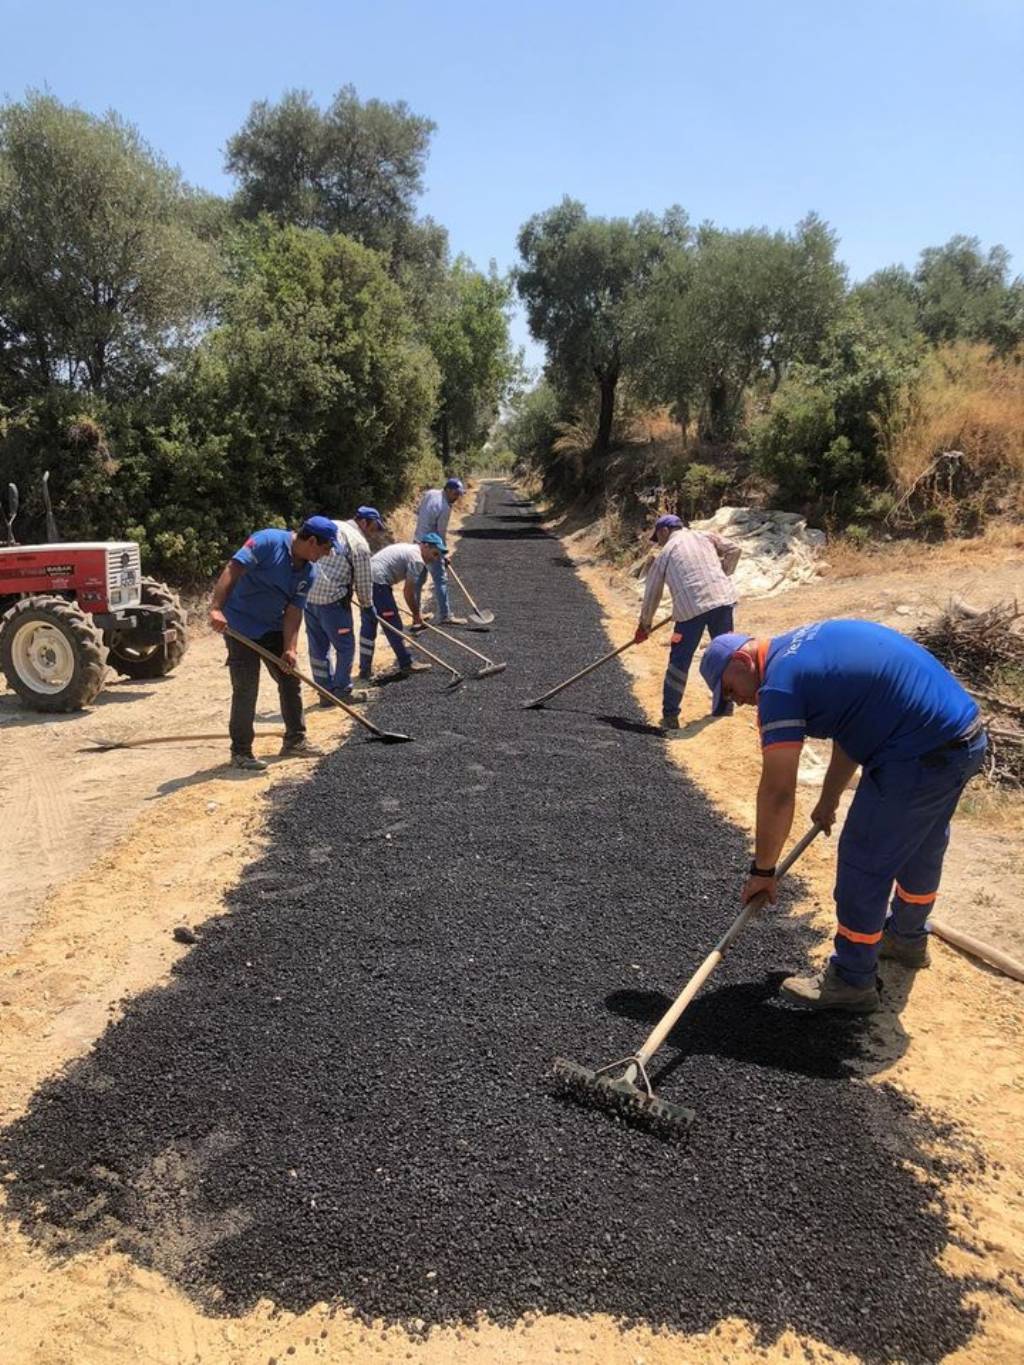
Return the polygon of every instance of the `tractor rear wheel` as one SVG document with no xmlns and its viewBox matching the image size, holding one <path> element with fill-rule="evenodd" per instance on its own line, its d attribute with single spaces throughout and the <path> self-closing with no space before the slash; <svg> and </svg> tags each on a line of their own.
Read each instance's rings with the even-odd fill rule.
<svg viewBox="0 0 1024 1365">
<path fill-rule="evenodd" d="M 103 686 L 107 653 L 101 633 L 90 617 L 73 602 L 60 597 L 36 596 L 21 599 L 0 619 L 0 664 L 9 685 L 29 707 L 40 711 L 65 712 L 84 708 L 93 701 Z"/>
<path fill-rule="evenodd" d="M 141 605 L 162 608 L 165 613 L 165 627 L 175 631 L 175 639 L 164 644 L 134 642 L 132 632 L 115 631 L 105 636 L 109 652 L 108 665 L 116 671 L 133 679 L 153 679 L 167 675 L 179 664 L 187 649 L 187 615 L 177 595 L 166 584 L 149 577 L 143 577 L 141 584 Z"/>
</svg>

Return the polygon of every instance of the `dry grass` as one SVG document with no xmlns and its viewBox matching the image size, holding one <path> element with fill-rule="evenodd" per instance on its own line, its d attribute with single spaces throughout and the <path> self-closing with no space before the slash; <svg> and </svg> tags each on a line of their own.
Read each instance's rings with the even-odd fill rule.
<svg viewBox="0 0 1024 1365">
<path fill-rule="evenodd" d="M 971 469 L 982 478 L 1002 473 L 1024 479 L 1024 364 L 1013 359 L 993 360 L 986 346 L 959 343 L 937 349 L 927 360 L 920 381 L 903 392 L 890 409 L 879 418 L 879 434 L 896 487 L 906 489 L 924 474 L 936 456 L 945 451 L 962 450 Z"/>
<path fill-rule="evenodd" d="M 936 544 L 906 539 L 860 545 L 841 537 L 830 542 L 824 554 L 828 564 L 827 575 L 832 578 L 857 578 L 911 570 L 918 566 L 931 570 L 940 565 L 965 566 L 985 563 L 994 553 L 1001 558 L 1024 553 L 1024 524 L 994 521 L 980 535 L 967 539 L 955 539 Z"/>
</svg>

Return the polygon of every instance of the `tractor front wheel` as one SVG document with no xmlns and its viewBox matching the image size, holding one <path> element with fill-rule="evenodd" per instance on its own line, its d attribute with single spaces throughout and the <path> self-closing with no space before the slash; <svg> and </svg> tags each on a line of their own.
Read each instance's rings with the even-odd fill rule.
<svg viewBox="0 0 1024 1365">
<path fill-rule="evenodd" d="M 9 685 L 28 706 L 40 711 L 65 712 L 84 708 L 93 701 L 103 687 L 107 653 L 101 633 L 89 617 L 74 603 L 59 597 L 38 596 L 20 599 L 0 620 L 0 664 Z"/>
<path fill-rule="evenodd" d="M 165 584 L 148 576 L 141 581 L 141 605 L 161 608 L 164 613 L 165 628 L 174 630 L 175 638 L 165 644 L 143 642 L 133 637 L 132 631 L 114 631 L 106 636 L 109 653 L 108 665 L 116 671 L 133 679 L 152 679 L 162 677 L 171 672 L 180 662 L 187 648 L 187 615 L 177 595 Z"/>
</svg>

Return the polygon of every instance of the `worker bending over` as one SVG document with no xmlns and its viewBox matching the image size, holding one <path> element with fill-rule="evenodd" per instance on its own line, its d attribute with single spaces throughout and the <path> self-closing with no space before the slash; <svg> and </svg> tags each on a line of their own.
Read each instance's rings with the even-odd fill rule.
<svg viewBox="0 0 1024 1365">
<path fill-rule="evenodd" d="M 452 477 L 447 480 L 442 489 L 431 489 L 424 494 L 418 510 L 415 537 L 416 543 L 422 543 L 427 535 L 435 534 L 445 542 L 452 508 L 465 492 L 464 484 L 457 478 Z M 435 622 L 442 625 L 466 625 L 466 618 L 452 615 L 450 604 L 446 561 L 443 555 L 429 561 L 427 567 L 433 581 L 435 594 Z"/>
<path fill-rule="evenodd" d="M 834 953 L 824 971 L 810 978 L 790 977 L 781 984 L 783 997 L 806 1008 L 868 1013 L 878 1008 L 876 965 L 879 955 L 912 967 L 928 966 L 927 919 L 937 895 L 951 819 L 966 783 L 982 768 L 987 742 L 976 702 L 929 652 L 903 635 L 874 623 L 837 619 L 807 625 L 767 641 L 736 633 L 717 637 L 706 650 L 699 669 L 712 691 L 712 714 L 733 703 L 757 706 L 762 750 L 754 860 L 742 892 L 743 903 L 762 892 L 776 902 L 775 866 L 792 825 L 800 753 L 805 737 L 832 739 L 831 759 L 811 821 L 827 832 L 832 830 L 840 797 L 859 766 L 861 777 L 839 841 L 835 897 L 838 921 Z"/>
<path fill-rule="evenodd" d="M 351 674 L 355 653 L 352 602 L 354 592 L 364 613 L 373 613 L 371 551 L 367 536 L 375 530 L 383 532 L 384 524 L 379 512 L 371 506 L 360 506 L 352 520 L 333 522 L 338 538 L 337 546 L 318 566 L 306 599 L 305 616 L 311 668 L 314 680 L 333 694 L 349 704 L 366 702 L 369 695 L 365 689 L 353 689 Z M 321 705 L 329 707 L 332 703 L 321 697 Z"/>
<path fill-rule="evenodd" d="M 706 629 L 711 639 L 733 630 L 733 610 L 737 597 L 731 578 L 741 555 L 740 549 L 713 533 L 693 532 L 676 515 L 664 515 L 656 521 L 651 540 L 662 548 L 649 571 L 634 642 L 640 645 L 647 639 L 666 585 L 670 593 L 675 623 L 663 689 L 661 726 L 667 735 L 677 737 L 680 733 L 679 715 L 690 664 Z"/>
<path fill-rule="evenodd" d="M 375 553 L 371 558 L 373 612 L 362 612 L 360 635 L 360 679 L 370 680 L 379 617 L 390 629 L 385 628 L 384 633 L 396 657 L 398 667 L 395 676 L 403 678 L 414 672 L 429 669 L 429 664 L 414 661 L 402 637 L 403 621 L 394 594 L 394 587 L 402 582 L 405 602 L 409 610 L 413 625 L 422 627 L 421 594 L 428 566 L 442 558 L 448 552 L 443 539 L 431 531 L 419 543 L 397 543 L 386 547 Z"/>
<path fill-rule="evenodd" d="M 284 670 L 267 662 L 267 668 L 277 683 L 285 731 L 281 755 L 318 757 L 323 751 L 307 742 L 299 679 L 294 675 L 299 629 L 316 562 L 328 555 L 338 540 L 334 522 L 320 515 L 307 519 L 297 532 L 270 528 L 253 533 L 225 566 L 214 587 L 209 615 L 211 627 L 222 634 L 227 626 L 283 659 Z M 266 770 L 267 763 L 253 755 L 254 723 L 259 684 L 260 656 L 230 636 L 226 640 L 232 695 L 230 718 L 231 766 L 252 771 Z"/>
</svg>

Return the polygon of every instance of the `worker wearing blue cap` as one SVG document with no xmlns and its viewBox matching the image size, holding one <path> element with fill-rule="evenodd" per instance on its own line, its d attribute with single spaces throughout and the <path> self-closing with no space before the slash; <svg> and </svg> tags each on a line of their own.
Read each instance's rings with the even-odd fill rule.
<svg viewBox="0 0 1024 1365">
<path fill-rule="evenodd" d="M 308 518 L 296 532 L 272 528 L 256 531 L 227 563 L 214 587 L 209 615 L 210 627 L 222 634 L 227 626 L 283 659 L 284 669 L 266 664 L 278 687 L 285 732 L 281 755 L 316 757 L 323 752 L 307 741 L 299 679 L 291 672 L 296 662 L 299 628 L 316 563 L 337 547 L 336 523 L 322 515 Z M 259 684 L 260 657 L 240 642 L 228 637 L 226 641 L 232 690 L 230 722 L 231 766 L 244 770 L 263 771 L 268 765 L 253 755 L 254 723 Z"/>
<path fill-rule="evenodd" d="M 384 531 L 384 523 L 378 509 L 363 504 L 351 520 L 333 522 L 339 540 L 331 555 L 318 564 L 315 577 L 306 599 L 305 616 L 312 677 L 335 696 L 349 704 L 364 704 L 370 695 L 366 690 L 353 688 L 351 675 L 355 652 L 352 600 L 354 592 L 363 613 L 373 612 L 370 536 Z M 321 697 L 321 706 L 330 707 L 330 700 Z"/>
<path fill-rule="evenodd" d="M 762 751 L 754 859 L 741 896 L 744 903 L 763 891 L 776 900 L 775 866 L 793 820 L 799 759 L 805 737 L 831 738 L 833 753 L 811 821 L 831 833 L 840 797 L 860 766 L 861 777 L 839 841 L 835 897 L 838 921 L 834 954 L 824 971 L 812 977 L 790 977 L 780 985 L 784 998 L 805 1008 L 867 1013 L 878 1007 L 876 965 L 879 957 L 894 959 L 909 968 L 928 966 L 927 919 L 938 892 L 951 819 L 967 782 L 983 767 L 987 741 L 977 705 L 939 661 L 913 641 L 879 624 L 837 619 L 806 625 L 768 641 L 730 633 L 713 640 L 701 660 L 700 672 L 711 689 L 713 715 L 732 704 L 757 705 Z"/>
<path fill-rule="evenodd" d="M 414 540 L 420 544 L 428 534 L 436 534 L 444 542 L 447 537 L 447 531 L 452 508 L 465 492 L 465 486 L 460 479 L 451 476 L 441 488 L 428 490 L 424 495 L 419 506 Z M 431 560 L 427 567 L 433 581 L 435 594 L 435 620 L 442 625 L 466 625 L 466 618 L 452 615 L 450 603 L 446 562 L 446 555 Z"/>
<path fill-rule="evenodd" d="M 694 532 L 686 527 L 679 516 L 667 513 L 657 520 L 650 540 L 662 549 L 648 572 L 640 617 L 634 638 L 638 645 L 646 640 L 666 587 L 671 595 L 675 623 L 663 689 L 661 726 L 666 736 L 673 738 L 681 736 L 679 716 L 690 663 L 706 630 L 711 639 L 733 629 L 733 612 L 737 597 L 731 577 L 741 554 L 739 548 L 713 533 Z"/>
</svg>

